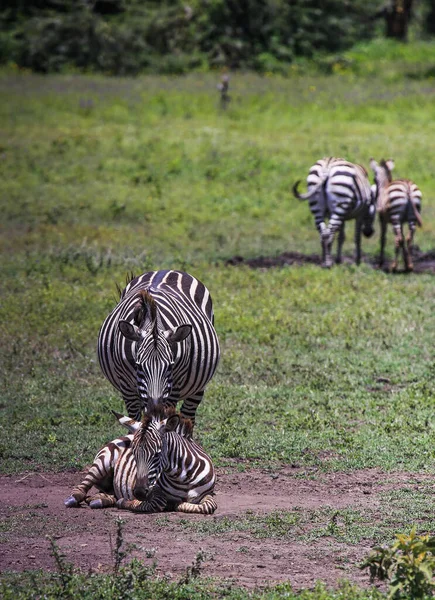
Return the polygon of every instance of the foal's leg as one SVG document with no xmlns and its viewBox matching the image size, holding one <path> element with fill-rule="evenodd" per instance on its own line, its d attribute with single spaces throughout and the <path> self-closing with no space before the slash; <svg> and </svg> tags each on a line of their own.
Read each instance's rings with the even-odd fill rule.
<svg viewBox="0 0 435 600">
<path fill-rule="evenodd" d="M 212 495 L 208 495 L 203 498 L 201 502 L 197 504 L 189 502 L 184 502 L 180 504 L 176 507 L 177 512 L 181 512 L 195 514 L 212 514 L 217 508 L 217 504 Z"/>
<path fill-rule="evenodd" d="M 407 271 L 413 271 L 412 253 L 413 241 L 414 236 L 416 228 L 416 223 L 413 221 L 409 221 L 409 231 L 408 235 L 406 239 L 408 259 L 405 267 Z"/>
<path fill-rule="evenodd" d="M 401 223 L 398 221 L 393 222 L 393 228 L 395 239 L 394 238 L 395 248 L 395 259 L 391 266 L 391 269 L 393 272 L 397 271 L 398 263 L 398 258 L 400 249 L 404 247 L 404 243 L 402 227 Z"/>
</svg>

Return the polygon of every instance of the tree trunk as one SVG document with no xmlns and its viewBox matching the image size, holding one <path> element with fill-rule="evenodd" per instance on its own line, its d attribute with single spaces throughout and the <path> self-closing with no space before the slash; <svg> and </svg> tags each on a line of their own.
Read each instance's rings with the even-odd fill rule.
<svg viewBox="0 0 435 600">
<path fill-rule="evenodd" d="M 408 26 L 411 16 L 412 0 L 392 0 L 390 7 L 386 9 L 385 13 L 386 25 L 386 36 L 404 41 L 407 40 Z"/>
</svg>

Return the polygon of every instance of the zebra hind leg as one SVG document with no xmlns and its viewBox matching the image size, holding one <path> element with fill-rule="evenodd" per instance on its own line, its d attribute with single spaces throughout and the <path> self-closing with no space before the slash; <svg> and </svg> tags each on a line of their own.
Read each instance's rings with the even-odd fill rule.
<svg viewBox="0 0 435 600">
<path fill-rule="evenodd" d="M 328 228 L 325 228 L 321 233 L 322 253 L 323 257 L 322 266 L 324 268 L 331 268 L 333 264 L 331 255 L 332 237 Z"/>
<path fill-rule="evenodd" d="M 403 236 L 402 228 L 400 224 L 393 224 L 394 233 L 395 237 L 395 257 L 394 261 L 391 266 L 391 271 L 396 273 L 398 266 L 398 261 L 400 249 L 403 248 L 404 243 Z"/>
<path fill-rule="evenodd" d="M 217 504 L 212 495 L 206 495 L 200 503 L 196 504 L 189 502 L 183 502 L 177 506 L 176 511 L 179 512 L 194 514 L 200 514 L 209 515 L 214 513 L 217 508 Z"/>
<path fill-rule="evenodd" d="M 407 272 L 412 272 L 414 268 L 412 260 L 412 255 L 413 239 L 416 227 L 414 222 L 409 222 L 409 232 L 406 239 L 407 251 L 407 261 L 405 267 Z"/>
</svg>

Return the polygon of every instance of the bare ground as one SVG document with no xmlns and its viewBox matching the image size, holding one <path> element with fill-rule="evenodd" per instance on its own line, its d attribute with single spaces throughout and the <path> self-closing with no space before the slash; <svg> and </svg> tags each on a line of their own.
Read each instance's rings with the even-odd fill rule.
<svg viewBox="0 0 435 600">
<path fill-rule="evenodd" d="M 312 586 L 318 579 L 332 586 L 345 577 L 362 586 L 369 585 L 368 575 L 357 566 L 376 541 L 367 539 L 354 545 L 339 542 L 331 537 L 324 536 L 310 542 L 292 540 L 291 536 L 262 538 L 255 537 L 248 531 L 229 531 L 205 535 L 195 530 L 194 523 L 202 524 L 205 519 L 217 523 L 223 519 L 243 518 L 248 510 L 258 516 L 282 509 L 315 509 L 323 507 L 364 509 L 378 507 L 382 499 L 379 494 L 389 488 L 415 487 L 427 476 L 396 473 L 386 475 L 375 469 L 347 473 L 317 474 L 298 468 L 285 467 L 274 473 L 264 470 L 239 472 L 235 469 L 220 469 L 216 494 L 218 509 L 213 516 L 187 515 L 172 513 L 150 515 L 121 512 L 116 509 L 94 510 L 89 508 L 67 509 L 62 502 L 81 479 L 82 473 L 35 473 L 0 477 L 1 504 L 0 509 L 0 539 L 2 546 L 0 557 L 0 571 L 35 569 L 54 570 L 55 566 L 47 536 L 51 536 L 70 562 L 85 570 L 108 571 L 114 565 L 113 552 L 118 518 L 122 517 L 124 524 L 123 534 L 125 542 L 135 546 L 130 553 L 148 564 L 157 563 L 157 574 L 179 578 L 192 563 L 201 548 L 207 557 L 201 571 L 203 575 L 233 580 L 238 585 L 252 587 L 290 580 L 295 589 Z"/>
<path fill-rule="evenodd" d="M 286 252 L 279 255 L 267 257 L 261 256 L 256 258 L 246 259 L 241 256 L 235 256 L 228 260 L 227 264 L 235 266 L 244 264 L 253 268 L 258 268 L 265 269 L 269 268 L 296 265 L 312 264 L 321 266 L 321 256 L 317 254 L 306 255 L 298 252 Z M 426 273 L 435 274 L 435 250 L 424 253 L 419 250 L 418 247 L 414 247 L 413 252 L 414 273 Z M 377 260 L 363 256 L 362 261 L 378 270 Z M 354 264 L 354 259 L 349 256 L 343 256 L 343 264 Z M 400 255 L 398 274 L 404 274 L 403 267 Z M 389 272 L 389 265 L 387 260 L 383 269 L 385 272 Z"/>
</svg>

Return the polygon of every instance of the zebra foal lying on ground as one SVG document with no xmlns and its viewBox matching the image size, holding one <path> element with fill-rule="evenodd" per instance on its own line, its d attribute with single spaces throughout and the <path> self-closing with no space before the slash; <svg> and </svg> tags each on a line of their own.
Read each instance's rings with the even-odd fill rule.
<svg viewBox="0 0 435 600">
<path fill-rule="evenodd" d="M 335 234 L 338 232 L 338 241 L 336 263 L 342 263 L 342 248 L 345 238 L 345 220 L 356 219 L 355 228 L 356 263 L 360 265 L 361 255 L 361 231 L 367 238 L 374 234 L 373 226 L 375 215 L 375 208 L 371 195 L 371 189 L 366 170 L 361 165 L 355 164 L 341 158 L 329 157 L 318 160 L 310 169 L 307 179 L 308 192 L 302 195 L 298 191 L 299 180 L 293 185 L 293 192 L 295 197 L 301 200 L 308 199 L 310 209 L 315 219 L 315 223 L 320 235 L 322 250 L 322 266 L 328 268 L 332 266 L 331 249 Z M 329 218 L 328 226 L 324 221 Z"/>
<path fill-rule="evenodd" d="M 413 271 L 413 265 L 411 256 L 412 246 L 416 225 L 422 226 L 421 211 L 421 191 L 415 183 L 407 179 L 399 179 L 393 180 L 391 172 L 395 168 L 393 159 L 381 160 L 379 164 L 372 158 L 370 164 L 375 176 L 375 183 L 373 190 L 381 226 L 381 243 L 379 263 L 383 267 L 386 238 L 386 234 L 388 223 L 392 224 L 395 237 L 395 259 L 391 266 L 392 271 L 397 271 L 399 251 L 401 247 L 406 271 Z M 405 242 L 403 232 L 403 225 L 406 221 L 408 223 L 409 231 Z"/>
<path fill-rule="evenodd" d="M 206 287 L 199 281 L 187 273 L 171 270 L 144 273 L 138 277 L 133 277 L 121 293 L 119 303 L 104 321 L 99 334 L 98 345 L 98 354 L 100 365 L 105 376 L 122 393 L 129 416 L 139 420 L 142 410 L 156 406 L 175 406 L 178 400 L 182 399 L 181 415 L 194 421 L 196 410 L 203 397 L 205 387 L 215 372 L 220 353 L 218 338 L 215 330 L 211 296 Z"/>
<path fill-rule="evenodd" d="M 216 510 L 217 506 L 212 494 L 215 486 L 215 472 L 211 459 L 192 438 L 192 424 L 190 420 L 184 419 L 171 408 L 165 414 L 160 409 L 146 415 L 141 423 L 114 412 L 120 423 L 129 428 L 130 434 L 114 440 L 104 446 L 97 454 L 83 481 L 76 487 L 65 501 L 66 507 L 78 507 L 83 500 L 93 509 L 112 507 L 138 512 L 150 513 L 171 510 L 188 513 L 211 514 Z M 86 496 L 93 485 L 100 490 L 97 494 Z"/>
</svg>

